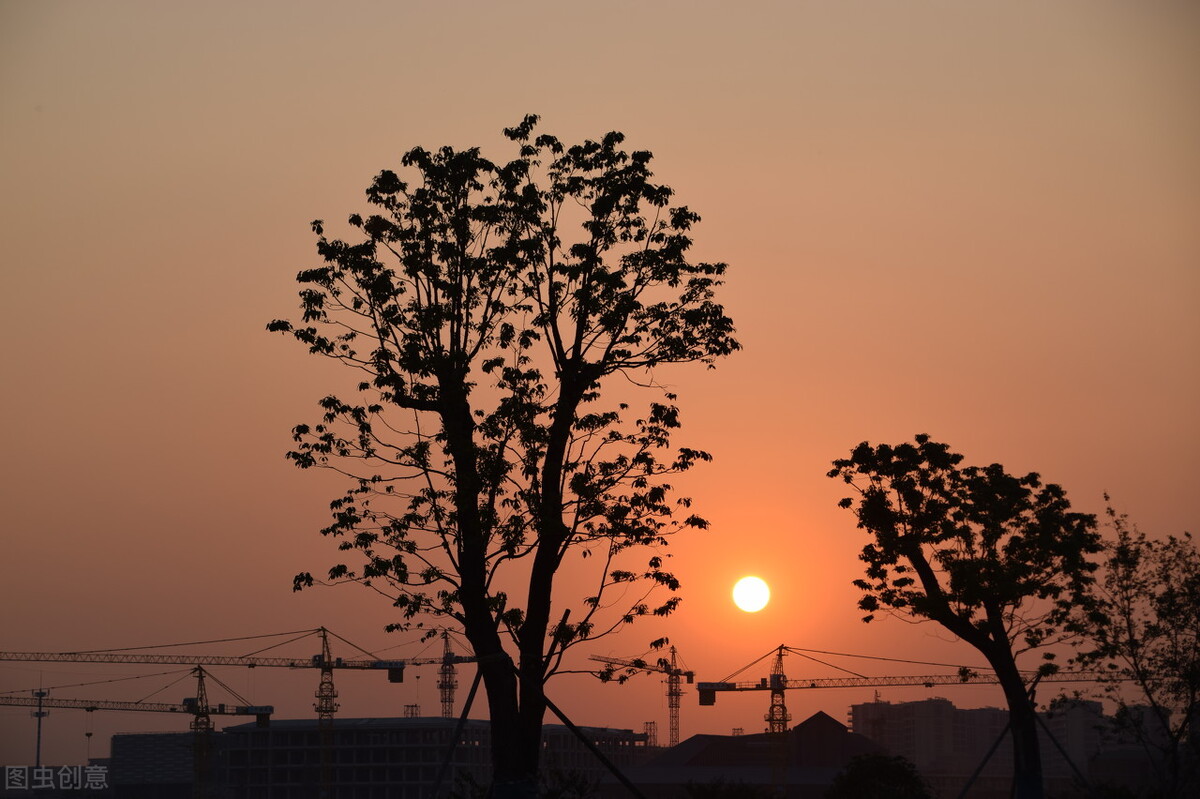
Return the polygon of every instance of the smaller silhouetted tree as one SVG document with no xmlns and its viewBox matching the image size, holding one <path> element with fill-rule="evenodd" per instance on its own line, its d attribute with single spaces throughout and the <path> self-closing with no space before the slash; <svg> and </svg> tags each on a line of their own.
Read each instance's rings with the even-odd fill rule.
<svg viewBox="0 0 1200 799">
<path fill-rule="evenodd" d="M 1119 730 L 1136 739 L 1149 755 L 1154 767 L 1156 796 L 1167 798 L 1197 796 L 1200 764 L 1200 736 L 1193 725 L 1200 723 L 1200 554 L 1190 534 L 1154 541 L 1109 507 L 1108 518 L 1116 537 L 1107 543 L 1101 576 L 1094 587 L 1096 602 L 1077 618 L 1084 637 L 1076 661 L 1084 666 L 1099 667 L 1109 675 L 1102 682 L 1104 692 L 1116 705 Z"/>
<path fill-rule="evenodd" d="M 825 795 L 827 799 L 930 799 L 931 795 L 923 779 L 913 764 L 903 757 L 874 753 L 855 756 L 835 778 L 830 788 Z"/>
<path fill-rule="evenodd" d="M 1062 487 L 1042 482 L 1039 475 L 1011 476 L 998 463 L 986 467 L 962 466 L 963 456 L 921 434 L 914 442 L 896 446 L 860 444 L 848 459 L 836 460 L 828 476 L 841 478 L 860 493 L 842 500 L 840 506 L 855 509 L 859 527 L 872 535 L 859 556 L 866 565 L 866 577 L 853 583 L 865 592 L 859 603 L 869 622 L 880 609 L 937 622 L 981 653 L 994 671 L 1009 706 L 1014 755 L 1014 786 L 1017 799 L 1044 796 L 1035 704 L 1027 692 L 1026 677 L 1016 664 L 1019 654 L 1069 637 L 1072 608 L 1088 604 L 1095 565 L 1087 557 L 1101 549 L 1094 516 L 1072 512 Z M 1043 670 L 1054 670 L 1047 653 Z"/>
</svg>

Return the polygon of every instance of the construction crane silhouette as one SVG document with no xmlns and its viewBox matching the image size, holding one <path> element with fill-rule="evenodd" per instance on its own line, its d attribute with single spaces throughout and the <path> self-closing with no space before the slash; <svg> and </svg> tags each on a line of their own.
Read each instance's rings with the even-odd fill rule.
<svg viewBox="0 0 1200 799">
<path fill-rule="evenodd" d="M 0 706 L 12 706 L 16 707 L 74 709 L 90 712 L 101 711 L 128 711 L 188 714 L 199 717 L 216 715 L 247 716 L 253 715 L 261 725 L 275 711 L 272 705 L 232 705 L 223 703 L 208 705 L 197 698 L 187 697 L 180 703 L 141 702 L 43 697 L 28 697 L 0 695 Z"/>
<path fill-rule="evenodd" d="M 680 700 L 682 693 L 680 678 L 684 677 L 689 685 L 694 682 L 694 671 L 680 669 L 677 662 L 677 650 L 672 645 L 669 649 L 669 658 L 660 658 L 653 663 L 640 659 L 625 659 L 602 656 L 590 656 L 591 660 L 607 664 L 613 667 L 621 667 L 632 670 L 661 673 L 666 675 L 669 716 L 669 745 L 673 747 L 679 743 L 679 728 Z M 611 675 L 611 669 L 607 674 Z"/>
<path fill-rule="evenodd" d="M 440 657 L 392 659 L 345 659 L 333 656 L 328 638 L 332 635 L 347 644 L 354 645 L 323 627 L 299 632 L 301 638 L 316 633 L 320 639 L 321 652 L 308 658 L 211 655 L 176 653 L 151 654 L 120 651 L 60 652 L 0 652 L 0 661 L 178 664 L 196 665 L 200 678 L 196 708 L 208 707 L 204 698 L 203 665 L 292 668 L 317 668 L 320 674 L 313 707 L 317 715 L 320 757 L 320 797 L 332 797 L 332 765 L 333 721 L 339 706 L 332 672 L 339 669 L 386 671 L 390 683 L 403 682 L 406 666 L 441 664 L 440 688 L 443 716 L 452 717 L 457 681 L 455 663 L 475 661 L 474 657 L 454 654 L 450 649 L 448 633 L 443 632 L 444 652 Z M 203 795 L 209 759 L 209 734 L 213 727 L 208 714 L 196 714 L 190 727 L 196 732 L 195 753 L 197 796 Z"/>
<path fill-rule="evenodd" d="M 921 686 L 929 688 L 936 685 L 999 684 L 997 676 L 991 671 L 977 671 L 961 665 L 955 674 L 913 675 L 871 677 L 843 670 L 853 675 L 848 677 L 804 679 L 788 679 L 783 670 L 783 656 L 788 653 L 793 653 L 826 665 L 832 665 L 805 654 L 805 650 L 780 645 L 721 682 L 697 682 L 697 691 L 700 705 L 714 705 L 717 692 L 738 691 L 771 691 L 771 699 L 767 719 L 769 732 L 784 732 L 789 719 L 784 700 L 785 690 L 808 689 L 877 687 L 892 686 Z M 1098 670 L 1061 670 L 1040 677 L 1041 682 L 1085 682 L 1112 677 Z M 755 681 L 732 682 L 734 677 L 759 662 L 774 655 L 770 675 Z M 1038 672 L 1024 672 L 1030 681 Z M 899 661 L 893 658 L 872 658 L 870 659 Z"/>
<path fill-rule="evenodd" d="M 449 666 L 449 687 L 443 690 L 443 714 L 448 701 L 452 711 L 456 685 L 454 664 L 474 661 L 474 657 L 450 652 L 447 637 L 446 652 L 441 657 L 396 659 L 345 659 L 332 656 L 329 636 L 340 637 L 321 626 L 314 630 L 303 631 L 302 637 L 316 633 L 321 640 L 321 652 L 309 658 L 217 655 L 176 653 L 148 654 L 123 651 L 51 652 L 0 652 L 0 661 L 69 662 L 206 665 L 303 669 L 312 668 L 321 670 L 314 707 L 318 717 L 319 726 L 330 724 L 339 707 L 332 671 L 338 669 L 386 671 L 389 683 L 404 682 L 404 669 L 409 666 L 441 664 L 444 673 Z"/>
<path fill-rule="evenodd" d="M 50 698 L 47 690 L 37 690 L 32 697 L 0 695 L 0 705 L 36 708 L 38 713 L 44 713 L 43 708 L 79 709 L 90 713 L 98 710 L 111 711 L 161 712 L 185 714 L 193 716 L 189 726 L 193 734 L 193 794 L 198 799 L 208 799 L 210 793 L 211 733 L 214 727 L 211 717 L 215 715 L 242 716 L 255 716 L 257 724 L 265 726 L 275 707 L 267 705 L 255 705 L 209 704 L 205 677 L 211 677 L 200 665 L 191 670 L 197 680 L 196 696 L 184 698 L 181 703 L 135 702 L 108 700 Z M 40 765 L 41 727 L 39 723 L 37 746 Z M 222 687 L 233 693 L 223 682 Z"/>
</svg>

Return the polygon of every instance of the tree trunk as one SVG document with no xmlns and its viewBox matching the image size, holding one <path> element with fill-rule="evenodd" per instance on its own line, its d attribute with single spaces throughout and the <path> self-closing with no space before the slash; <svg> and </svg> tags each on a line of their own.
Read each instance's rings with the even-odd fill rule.
<svg viewBox="0 0 1200 799">
<path fill-rule="evenodd" d="M 543 722 L 546 709 L 545 693 L 547 637 L 550 631 L 554 580 L 560 560 L 560 551 L 569 534 L 563 520 L 562 474 L 573 424 L 586 380 L 578 374 L 579 364 L 576 360 L 565 369 L 560 377 L 560 392 L 547 442 L 541 473 L 541 491 L 535 524 L 538 541 L 531 568 L 524 619 L 519 630 L 519 674 L 516 688 L 519 708 L 513 735 L 519 770 L 526 775 L 502 796 L 498 777 L 494 793 L 495 798 L 536 796 L 542 745 Z M 493 724 L 493 737 L 498 732 Z"/>
<path fill-rule="evenodd" d="M 523 713 L 518 701 L 520 690 L 511 659 L 503 650 L 491 616 L 487 614 L 483 625 L 475 624 L 469 616 L 466 631 L 477 659 L 477 666 L 486 690 L 490 722 L 492 773 L 492 796 L 496 799 L 531 799 L 537 796 L 537 747 L 533 748 L 534 759 L 530 759 L 530 748 L 523 722 Z M 535 741 L 540 745 L 540 730 Z"/>
<path fill-rule="evenodd" d="M 489 711 L 492 765 L 492 796 L 496 799 L 534 799 L 537 794 L 537 758 L 541 737 L 538 729 L 532 758 L 519 700 L 523 691 L 497 630 L 497 618 L 487 604 L 487 531 L 480 516 L 481 483 L 477 468 L 477 455 L 473 435 L 474 429 L 464 376 L 452 370 L 440 376 L 442 395 L 441 416 L 448 450 L 453 458 L 456 472 L 455 507 L 458 522 L 460 593 L 464 618 L 464 631 L 472 647 L 487 695 Z"/>
<path fill-rule="evenodd" d="M 557 535 L 557 529 L 546 529 L 561 525 L 560 516 L 556 515 L 550 524 L 543 523 L 539 546 L 534 556 L 529 583 L 528 611 L 520 633 L 519 693 L 520 715 L 520 726 L 524 760 L 536 775 L 540 764 L 543 722 L 546 709 L 545 690 L 545 672 L 546 642 L 550 626 L 553 580 L 558 564 L 558 549 L 561 536 Z"/>
<path fill-rule="evenodd" d="M 994 657 L 989 658 L 1007 700 L 1010 716 L 1010 728 L 1013 744 L 1014 798 L 1019 799 L 1044 799 L 1044 788 L 1036 710 L 1010 652 L 1005 651 Z"/>
</svg>

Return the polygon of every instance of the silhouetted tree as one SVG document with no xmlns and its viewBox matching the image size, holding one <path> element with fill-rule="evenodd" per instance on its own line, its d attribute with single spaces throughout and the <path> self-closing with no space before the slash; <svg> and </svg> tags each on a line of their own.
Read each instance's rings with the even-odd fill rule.
<svg viewBox="0 0 1200 799">
<path fill-rule="evenodd" d="M 1082 666 L 1099 667 L 1109 675 L 1102 682 L 1104 692 L 1116 705 L 1119 730 L 1134 737 L 1146 751 L 1156 772 L 1155 797 L 1195 797 L 1200 787 L 1200 736 L 1193 725 L 1200 724 L 1200 553 L 1189 534 L 1158 540 L 1151 539 L 1110 507 L 1107 512 L 1115 538 L 1107 542 L 1101 575 L 1094 588 L 1095 602 L 1076 618 L 1084 634 L 1076 659 Z"/>
<path fill-rule="evenodd" d="M 679 598 L 649 603 L 654 588 L 677 589 L 658 552 L 671 532 L 707 526 L 673 495 L 663 478 L 710 457 L 700 450 L 670 447 L 671 434 L 680 424 L 674 396 L 653 382 L 655 366 L 715 359 L 738 349 L 731 321 L 713 297 L 725 264 L 689 262 L 689 230 L 699 217 L 684 206 L 670 207 L 671 189 L 651 181 L 649 151 L 624 152 L 620 132 L 568 147 L 549 134 L 533 138 L 536 116 L 504 132 L 519 150 L 516 159 L 496 165 L 475 149 L 410 150 L 401 160 L 409 174 L 381 171 L 366 193 L 377 214 L 348 218 L 363 238 L 354 243 L 326 237 L 320 220 L 313 224 L 324 265 L 300 273 L 303 322 L 273 321 L 270 326 L 362 374 L 358 401 L 326 396 L 320 424 L 296 426 L 291 459 L 301 468 L 328 467 L 349 475 L 350 489 L 331 504 L 333 520 L 322 532 L 363 557 L 358 569 L 342 563 L 329 570 L 330 582 L 358 581 L 388 596 L 403 616 L 393 628 L 419 625 L 419 613 L 449 618 L 461 625 L 473 649 L 488 697 L 496 795 L 532 795 L 536 790 L 546 680 L 559 668 L 568 647 L 608 633 L 644 614 L 669 615 Z M 569 602 L 555 592 L 555 574 L 571 553 L 596 560 L 597 573 Z M 626 404 L 601 396 L 615 379 L 661 393 L 633 420 Z M 638 568 L 619 562 L 635 546 L 651 550 Z M 296 588 L 314 584 L 308 572 L 296 576 Z M 553 602 L 565 603 L 560 617 L 551 618 Z"/>
<path fill-rule="evenodd" d="M 1096 565 L 1087 558 L 1101 549 L 1094 516 L 1072 512 L 1061 486 L 1042 483 L 1037 473 L 1015 478 L 996 463 L 985 467 L 961 466 L 962 456 L 920 434 L 914 444 L 872 446 L 866 441 L 854 449 L 850 458 L 835 461 L 829 477 L 840 477 L 859 491 L 859 496 L 842 499 L 840 506 L 855 509 L 859 525 L 873 536 L 860 555 L 866 566 L 866 578 L 854 582 L 865 593 L 859 603 L 869 622 L 880 608 L 935 621 L 979 651 L 994 670 L 1008 703 L 1013 741 L 1015 795 L 1020 799 L 1043 796 L 1042 772 L 1034 704 L 1015 660 L 1021 653 L 1068 637 L 1070 608 L 1087 603 Z M 1042 669 L 1054 670 L 1048 653 Z"/>
<path fill-rule="evenodd" d="M 902 757 L 874 753 L 855 756 L 835 778 L 830 788 L 825 795 L 826 799 L 932 799 L 926 784 L 913 763 Z"/>
</svg>

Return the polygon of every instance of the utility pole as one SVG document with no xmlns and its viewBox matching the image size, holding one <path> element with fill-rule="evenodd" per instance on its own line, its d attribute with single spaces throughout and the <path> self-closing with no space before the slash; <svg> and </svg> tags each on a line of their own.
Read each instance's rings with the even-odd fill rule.
<svg viewBox="0 0 1200 799">
<path fill-rule="evenodd" d="M 41 767 L 42 719 L 49 715 L 49 711 L 43 709 L 43 701 L 49 694 L 48 690 L 41 689 L 32 691 L 33 695 L 37 700 L 37 710 L 31 711 L 31 715 L 37 720 L 36 725 L 35 767 Z"/>
</svg>

